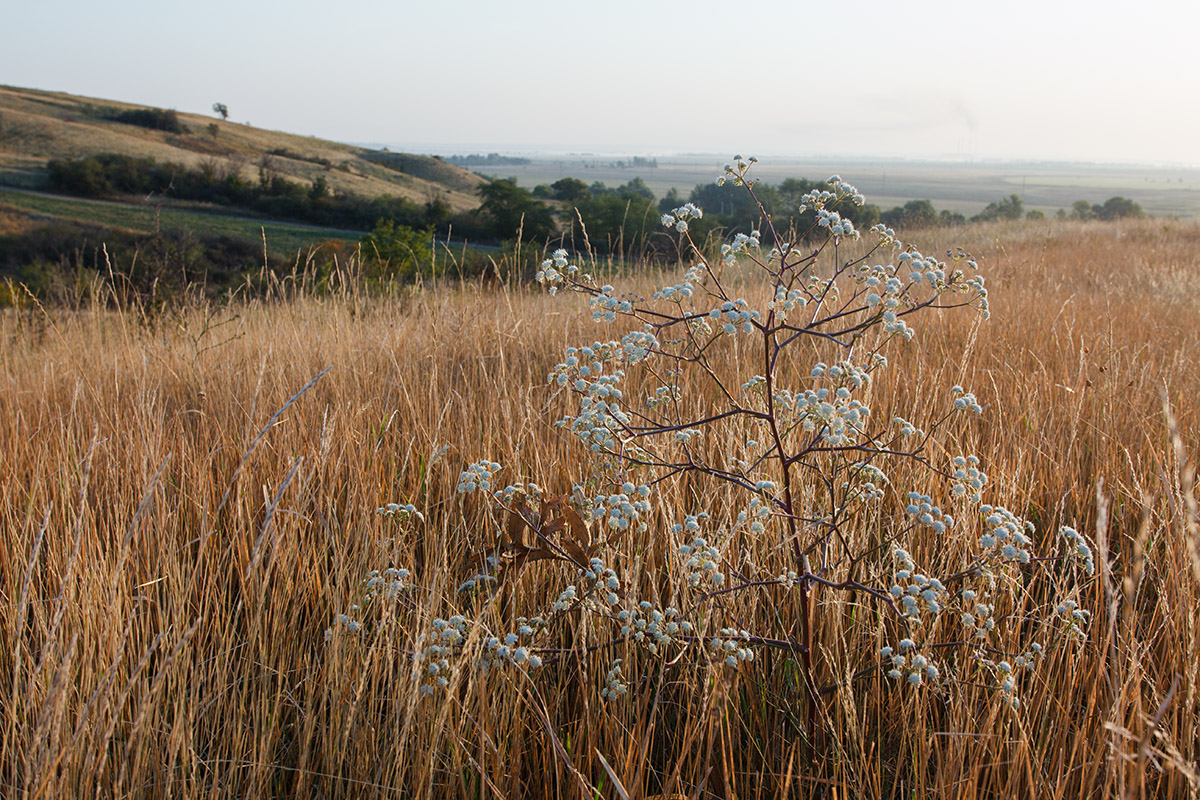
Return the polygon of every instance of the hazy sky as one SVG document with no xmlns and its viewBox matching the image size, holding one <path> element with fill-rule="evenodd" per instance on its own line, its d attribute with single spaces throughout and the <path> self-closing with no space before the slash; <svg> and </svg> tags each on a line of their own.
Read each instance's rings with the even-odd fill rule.
<svg viewBox="0 0 1200 800">
<path fill-rule="evenodd" d="M 1017 158 L 1200 164 L 1200 2 L 1073 0 L 789 2 L 460 0 L 315 2 L 82 0 L 0 0 L 0 82 L 202 112 L 218 101 L 227 103 L 233 121 L 345 141 L 386 143 L 396 148 L 445 153 L 479 150 L 657 154 L 704 151 L 722 154 Z"/>
</svg>

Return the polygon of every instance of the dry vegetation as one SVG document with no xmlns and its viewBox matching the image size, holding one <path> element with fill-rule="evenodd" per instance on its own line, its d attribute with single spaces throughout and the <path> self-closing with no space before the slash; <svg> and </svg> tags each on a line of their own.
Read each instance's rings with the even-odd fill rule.
<svg viewBox="0 0 1200 800">
<path fill-rule="evenodd" d="M 221 174 L 233 170 L 249 180 L 257 180 L 259 165 L 265 158 L 271 172 L 306 184 L 323 175 L 330 189 L 370 197 L 389 195 L 420 203 L 441 196 L 454 211 L 473 209 L 479 204 L 475 191 L 487 181 L 470 172 L 425 156 L 383 153 L 332 141 L 263 129 L 202 115 L 179 113 L 179 119 L 190 131 L 185 134 L 166 133 L 96 117 L 95 110 L 102 107 L 122 111 L 142 107 L 126 103 L 80 97 L 62 93 L 0 86 L 0 183 L 38 189 L 44 182 L 45 166 L 50 159 L 79 159 L 105 152 L 178 163 L 194 168 L 208 162 Z M 218 126 L 215 138 L 207 131 L 210 124 Z"/>
<path fill-rule="evenodd" d="M 544 380 L 565 346 L 600 336 L 582 303 L 521 290 L 479 286 L 420 291 L 384 300 L 295 297 L 144 323 L 111 310 L 12 312 L 0 319 L 0 614 L 0 794 L 8 797 L 281 796 L 524 797 L 615 793 L 609 767 L 633 797 L 676 791 L 690 797 L 864 796 L 879 797 L 1196 797 L 1200 791 L 1200 542 L 1188 450 L 1196 457 L 1200 428 L 1200 226 L 1150 221 L 1110 226 L 1031 225 L 962 230 L 992 287 L 993 319 L 979 326 L 966 312 L 926 318 L 874 389 L 872 405 L 919 420 L 932 413 L 934 394 L 955 382 L 973 388 L 988 411 L 968 430 L 991 478 L 989 499 L 1034 518 L 1046 549 L 1060 521 L 1097 539 L 1108 564 L 1078 598 L 1095 616 L 1085 645 L 1055 650 L 1023 685 L 1021 710 L 1006 709 L 991 687 L 968 681 L 913 692 L 894 686 L 874 670 L 880 618 L 868 601 L 820 592 L 819 658 L 826 736 L 809 752 L 802 735 L 804 695 L 788 652 L 764 649 L 735 675 L 690 650 L 668 666 L 614 644 L 607 654 L 551 653 L 537 672 L 460 673 L 448 694 L 420 698 L 410 635 L 457 608 L 454 592 L 493 536 L 480 503 L 452 493 L 463 464 L 485 456 L 556 491 L 583 477 L 577 447 L 550 424 L 563 412 Z M 707 503 L 701 484 L 679 482 L 666 489 L 649 532 L 620 545 L 644 596 L 670 590 L 668 524 Z M 419 587 L 376 634 L 323 636 L 369 570 L 390 564 L 412 568 Z M 551 600 L 566 582 L 561 569 L 531 569 L 476 615 L 495 630 L 510 630 L 513 611 Z M 796 598 L 781 588 L 729 599 L 746 627 L 788 631 L 797 619 Z M 639 666 L 625 702 L 604 707 L 598 696 L 613 654 Z M 388 501 L 414 502 L 428 517 L 416 530 L 390 527 L 373 510 Z M 935 570 L 963 558 L 958 548 L 918 537 L 912 553 Z M 880 515 L 860 520 L 864 540 L 894 523 L 900 501 L 889 497 Z M 738 558 L 783 565 L 772 544 L 741 539 Z M 565 649 L 593 623 L 582 618 L 554 645 Z M 916 472 L 892 477 L 898 487 L 930 481 Z M 1163 401 L 1179 421 L 1174 442 Z"/>
</svg>

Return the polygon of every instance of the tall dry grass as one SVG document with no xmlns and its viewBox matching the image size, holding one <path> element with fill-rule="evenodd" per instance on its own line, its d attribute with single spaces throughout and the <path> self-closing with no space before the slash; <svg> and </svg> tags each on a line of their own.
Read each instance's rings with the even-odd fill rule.
<svg viewBox="0 0 1200 800">
<path fill-rule="evenodd" d="M 989 686 L 967 680 L 922 693 L 902 691 L 873 671 L 880 610 L 853 596 L 819 592 L 815 663 L 823 683 L 823 740 L 807 748 L 803 735 L 804 691 L 790 654 L 766 648 L 735 676 L 687 654 L 672 663 L 652 662 L 619 643 L 593 655 L 570 649 L 573 641 L 605 641 L 581 616 L 531 675 L 460 672 L 448 693 L 421 699 L 411 635 L 464 602 L 453 593 L 495 536 L 481 504 L 452 494 L 463 464 L 484 456 L 558 491 L 585 477 L 577 448 L 552 424 L 564 410 L 544 382 L 565 346 L 606 335 L 572 299 L 476 286 L 410 293 L 384 300 L 299 298 L 184 314 L 149 325 L 107 310 L 12 312 L 0 319 L 0 565 L 0 795 L 7 797 L 493 797 L 618 795 L 613 774 L 631 796 L 750 797 L 802 796 L 955 797 L 1197 796 L 1200 791 L 1200 545 L 1192 471 L 1200 426 L 1200 226 L 1146 220 L 1110 226 L 1062 224 L 981 227 L 959 232 L 992 286 L 993 319 L 979 327 L 967 313 L 928 318 L 873 391 L 872 406 L 919 420 L 933 413 L 933 393 L 957 382 L 973 389 L 987 409 L 983 421 L 963 430 L 992 478 L 988 498 L 1033 518 L 1047 549 L 1060 522 L 1098 539 L 1105 564 L 1078 599 L 1094 614 L 1084 646 L 1056 650 L 1023 685 L 1022 708 L 1009 711 Z M 697 482 L 667 487 L 649 531 L 620 545 L 642 596 L 672 601 L 669 523 L 702 507 L 728 517 Z M 369 570 L 391 564 L 413 569 L 419 589 L 370 635 L 323 637 Z M 471 614 L 500 632 L 562 589 L 564 574 L 536 568 Z M 792 630 L 797 601 L 781 588 L 729 596 L 725 609 L 750 629 Z M 624 656 L 634 681 L 627 702 L 604 707 L 598 695 L 612 656 Z M 428 518 L 416 529 L 392 528 L 373 511 L 388 501 L 413 502 Z M 785 565 L 774 543 L 739 540 L 730 549 L 743 562 Z M 912 552 L 935 575 L 963 554 L 926 538 Z M 897 501 L 889 498 L 882 514 L 858 521 L 863 542 L 891 524 Z M 916 472 L 892 477 L 897 486 L 925 486 Z"/>
</svg>

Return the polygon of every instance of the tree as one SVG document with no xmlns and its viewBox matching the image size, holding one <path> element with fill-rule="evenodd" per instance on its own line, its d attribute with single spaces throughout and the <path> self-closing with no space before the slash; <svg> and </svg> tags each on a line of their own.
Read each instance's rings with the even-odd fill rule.
<svg viewBox="0 0 1200 800">
<path fill-rule="evenodd" d="M 228 116 L 228 107 L 223 103 L 213 103 L 212 109 L 215 113 L 221 116 L 222 120 L 227 120 Z"/>
<path fill-rule="evenodd" d="M 890 227 L 901 227 L 909 229 L 931 227 L 938 223 L 938 215 L 931 201 L 923 198 L 923 200 L 910 200 L 902 207 L 895 207 L 881 214 L 881 222 Z"/>
<path fill-rule="evenodd" d="M 588 198 L 591 194 L 586 183 L 579 179 L 572 177 L 567 177 L 559 180 L 551 185 L 552 195 L 555 199 L 570 202 L 574 202 Z"/>
<path fill-rule="evenodd" d="M 979 214 L 974 217 L 972 221 L 990 221 L 999 219 L 1018 220 L 1024 216 L 1023 201 L 1017 194 L 1012 194 L 998 201 L 991 203 Z"/>
<path fill-rule="evenodd" d="M 1078 200 L 1073 203 L 1072 207 L 1071 218 L 1075 220 L 1086 221 L 1094 218 L 1093 206 L 1085 200 Z"/>
<path fill-rule="evenodd" d="M 658 202 L 658 208 L 660 212 L 667 213 L 680 206 L 685 202 L 676 187 L 672 187 L 664 197 Z"/>
<path fill-rule="evenodd" d="M 500 238 L 514 237 L 520 230 L 523 239 L 527 241 L 544 239 L 554 235 L 557 231 L 550 209 L 534 197 L 530 191 L 517 186 L 515 178 L 495 180 L 481 187 L 477 192 L 483 201 L 478 210 L 492 222 L 493 234 Z"/>
<path fill-rule="evenodd" d="M 1121 218 L 1130 217 L 1137 218 L 1142 217 L 1144 213 L 1140 205 L 1132 200 L 1119 196 L 1110 197 L 1102 206 L 1093 206 L 1094 216 L 1102 220 L 1108 221 Z"/>
</svg>

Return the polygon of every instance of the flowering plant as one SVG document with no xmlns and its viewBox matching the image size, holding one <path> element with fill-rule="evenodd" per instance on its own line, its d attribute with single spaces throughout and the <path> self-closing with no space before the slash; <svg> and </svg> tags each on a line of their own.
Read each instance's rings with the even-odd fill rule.
<svg viewBox="0 0 1200 800">
<path fill-rule="evenodd" d="M 431 620 L 412 650 L 424 693 L 452 688 L 458 669 L 548 668 L 562 650 L 551 638 L 591 635 L 594 641 L 569 641 L 571 651 L 596 655 L 621 646 L 624 658 L 609 658 L 601 697 L 609 703 L 623 698 L 640 662 L 627 656 L 632 647 L 654 661 L 692 653 L 716 670 L 744 671 L 762 648 L 785 651 L 800 667 L 810 742 L 818 733 L 824 674 L 885 675 L 901 690 L 946 691 L 957 669 L 940 655 L 954 648 L 973 654 L 960 669 L 981 671 L 1004 704 L 1017 708 L 1020 673 L 1034 669 L 1048 646 L 1080 637 L 1087 616 L 1069 596 L 1051 602 L 1042 624 L 1031 628 L 1009 602 L 1031 570 L 1045 570 L 1056 591 L 1070 596 L 1094 569 L 1090 545 L 1071 527 L 1060 530 L 1066 556 L 1040 558 L 1034 553 L 1035 526 L 1004 507 L 984 503 L 989 481 L 978 455 L 962 453 L 954 434 L 960 417 L 978 417 L 984 410 L 976 396 L 959 385 L 931 391 L 945 406 L 922 422 L 876 411 L 872 388 L 890 368 L 886 351 L 912 339 L 919 315 L 960 307 L 989 315 L 988 293 L 973 257 L 958 249 L 941 261 L 904 244 L 882 224 L 862 234 L 842 211 L 864 200 L 855 188 L 834 175 L 823 189 L 804 194 L 799 211 L 813 211 L 816 221 L 805 231 L 778 231 L 762 203 L 762 229 L 738 234 L 711 256 L 690 236 L 689 223 L 704 213 L 689 202 L 662 216 L 663 226 L 680 237 L 689 261 L 681 279 L 644 297 L 601 283 L 560 249 L 542 264 L 536 280 L 550 291 L 584 296 L 597 323 L 631 323 L 621 337 L 572 347 L 548 376 L 552 390 L 574 399 L 558 425 L 578 441 L 586 469 L 568 493 L 555 496 L 531 481 L 499 485 L 500 463 L 484 460 L 468 465 L 459 478 L 458 492 L 484 495 L 504 524 L 476 573 L 459 587 L 463 613 Z M 850 593 L 874 611 L 879 646 L 858 664 L 822 668 L 814 633 L 822 624 L 818 593 Z M 536 561 L 553 563 L 566 584 L 537 614 L 507 617 L 511 630 L 490 631 L 467 613 L 468 599 L 509 584 Z M 797 625 L 773 630 L 770 615 L 747 621 L 726 607 L 730 595 L 770 590 L 791 593 L 798 608 Z M 663 490 L 684 485 L 702 488 L 705 507 L 671 521 L 654 504 Z M 665 545 L 671 560 L 652 577 L 621 547 L 631 533 Z M 960 550 L 962 563 L 950 574 L 927 575 L 911 542 Z M 753 160 L 736 157 L 721 178 L 754 195 Z M 894 476 L 916 470 L 943 494 L 898 488 Z M 736 546 L 739 541 L 767 542 L 774 563 L 753 563 Z M 562 623 L 581 614 L 593 621 L 587 627 Z M 397 506 L 411 520 L 416 509 Z"/>
</svg>

